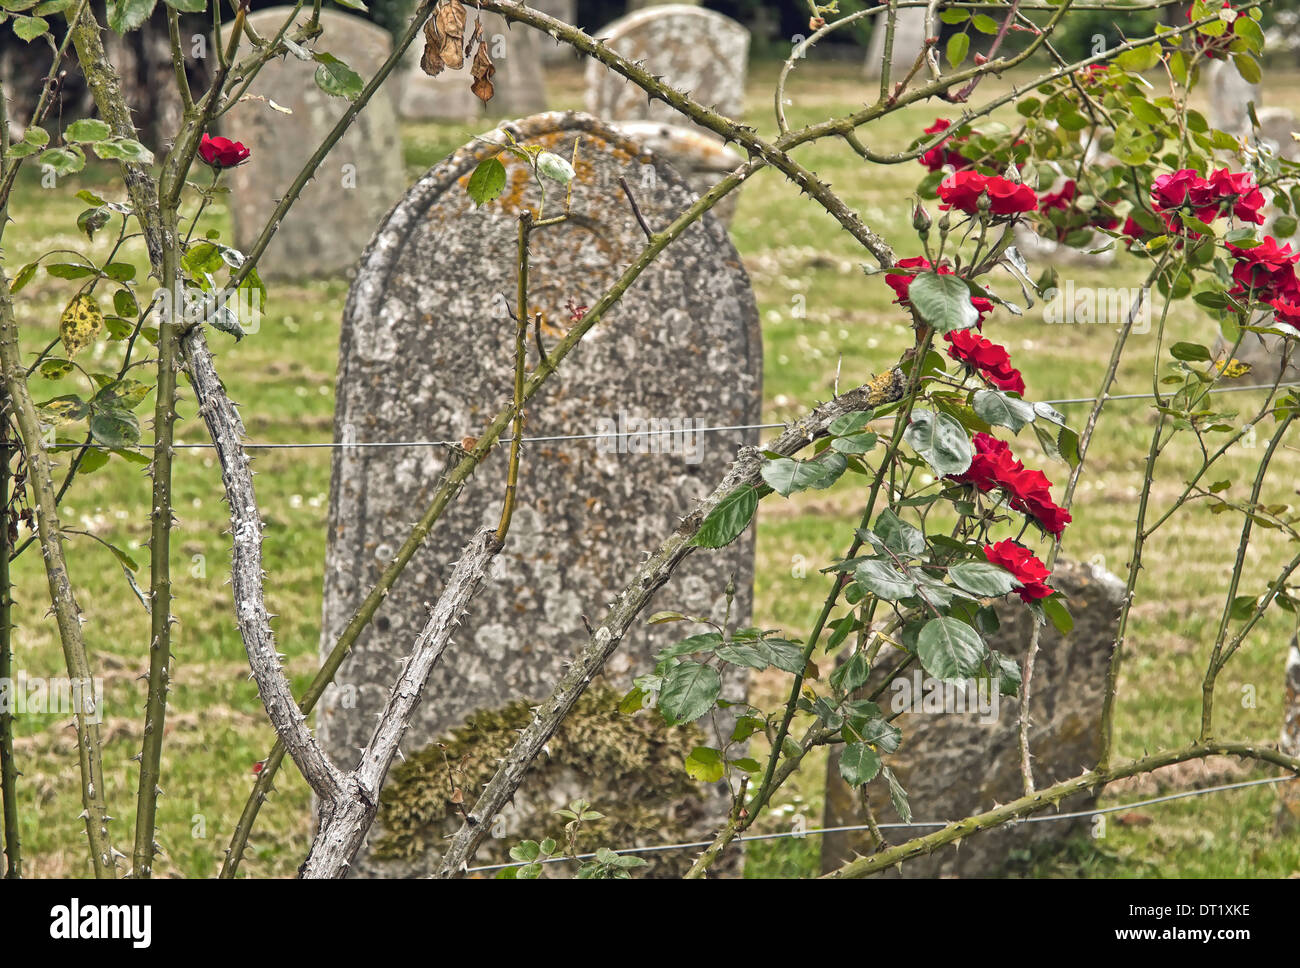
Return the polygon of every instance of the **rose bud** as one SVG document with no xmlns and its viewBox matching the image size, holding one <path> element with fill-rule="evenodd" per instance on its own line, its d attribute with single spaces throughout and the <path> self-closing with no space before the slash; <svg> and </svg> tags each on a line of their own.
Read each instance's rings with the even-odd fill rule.
<svg viewBox="0 0 1300 968">
<path fill-rule="evenodd" d="M 199 153 L 204 163 L 216 169 L 223 169 L 237 166 L 249 159 L 251 151 L 242 143 L 222 137 L 214 137 L 204 134 L 199 147 Z"/>
</svg>

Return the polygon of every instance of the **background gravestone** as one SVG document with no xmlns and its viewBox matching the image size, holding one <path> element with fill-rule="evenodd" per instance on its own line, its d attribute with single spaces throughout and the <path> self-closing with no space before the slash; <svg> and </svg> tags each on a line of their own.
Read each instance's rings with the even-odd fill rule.
<svg viewBox="0 0 1300 968">
<path fill-rule="evenodd" d="M 577 25 L 577 0 L 536 0 L 531 5 L 537 10 L 571 25 Z M 557 42 L 548 36 L 543 36 L 540 40 L 540 57 L 543 64 L 565 63 L 576 60 L 579 55 L 571 46 Z"/>
<path fill-rule="evenodd" d="M 403 119 L 421 121 L 468 121 L 485 117 L 516 117 L 545 111 L 547 100 L 542 65 L 542 50 L 556 47 L 550 37 L 522 24 L 509 25 L 501 15 L 469 9 L 466 37 L 472 36 L 476 17 L 481 17 L 490 55 L 497 70 L 493 77 L 494 97 L 485 105 L 472 92 L 469 62 L 460 70 L 445 69 L 435 77 L 428 76 L 419 68 L 426 41 L 422 32 L 410 46 L 403 59 L 398 109 Z"/>
<path fill-rule="evenodd" d="M 649 7 L 614 21 L 594 34 L 627 59 L 639 63 L 673 87 L 729 118 L 738 119 L 742 114 L 750 35 L 742 25 L 719 13 L 680 3 Z M 609 121 L 657 121 L 676 124 L 688 124 L 686 119 L 660 100 L 650 102 L 642 90 L 594 59 L 588 61 L 586 80 L 586 109 L 592 114 Z"/>
<path fill-rule="evenodd" d="M 377 223 L 405 189 L 400 136 L 392 101 L 382 87 L 323 161 L 282 224 L 257 267 L 262 277 L 313 276 L 335 273 L 353 267 Z M 317 65 L 288 55 L 265 65 L 249 90 L 256 97 L 233 106 L 223 122 L 223 133 L 251 148 L 251 160 L 227 174 L 236 247 L 246 252 L 253 244 L 271 211 L 313 152 L 349 106 L 346 99 L 325 94 L 313 80 Z M 368 81 L 392 51 L 388 32 L 351 15 L 322 10 L 320 21 L 324 31 L 313 49 L 330 52 Z M 264 37 L 274 36 L 292 7 L 276 7 L 250 15 L 248 23 Z M 285 115 L 258 98 L 271 98 L 293 112 Z"/>
<path fill-rule="evenodd" d="M 1043 628 L 1031 691 L 1031 746 L 1036 784 L 1040 788 L 1073 777 L 1095 765 L 1099 756 L 1101 701 L 1124 591 L 1123 583 L 1102 568 L 1058 560 L 1052 582 L 1066 594 L 1075 625 L 1070 635 L 1063 638 L 1050 623 Z M 908 792 L 914 821 L 953 821 L 1023 795 L 1018 746 L 1019 698 L 1002 696 L 996 721 L 982 726 L 978 713 L 905 713 L 894 722 L 903 730 L 902 747 L 886 760 Z M 979 833 L 903 864 L 901 871 L 886 875 L 913 878 L 993 875 L 1004 865 L 1010 852 L 1064 839 L 1086 827 L 1086 817 L 1074 822 L 1024 823 Z M 1008 600 L 997 609 L 1001 626 L 988 645 L 1021 661 L 1027 650 L 1034 618 L 1020 602 Z M 835 750 L 828 765 L 825 827 L 865 824 L 859 796 L 840 778 Z M 866 832 L 841 832 L 823 836 L 822 871 L 831 871 L 858 855 L 872 853 Z M 867 787 L 877 822 L 898 822 L 885 784 L 877 779 Z M 1086 792 L 1061 802 L 1061 811 L 1088 811 L 1096 800 Z M 885 829 L 887 841 L 893 845 L 937 828 Z M 878 702 L 888 715 L 893 694 L 890 690 Z M 890 669 L 896 661 L 882 655 L 877 667 Z"/>
<path fill-rule="evenodd" d="M 750 431 L 700 435 L 693 455 L 603 452 L 591 439 L 532 444 L 524 450 L 519 497 L 507 546 L 430 683 L 404 745 L 406 765 L 395 770 L 367 854 L 353 868 L 361 874 L 407 874 L 427 869 L 438 842 L 459 823 L 446 815 L 446 765 L 433 743 L 468 721 L 495 736 L 447 741 L 470 754 L 463 786 L 469 803 L 494 765 L 502 733 L 513 742 L 520 707 L 501 709 L 512 698 L 543 699 L 587 638 L 584 615 L 595 622 L 638 564 L 722 474 L 739 445 L 758 439 Z M 499 294 L 514 294 L 517 212 L 538 202 L 537 186 L 522 163 L 505 156 L 509 180 L 502 198 L 476 209 L 464 190 L 472 170 L 497 149 L 476 139 L 419 179 L 383 223 L 362 260 L 344 315 L 337 386 L 336 439 L 343 443 L 475 436 L 511 394 L 514 327 Z M 610 432 L 601 418 L 691 419 L 706 425 L 748 425 L 760 416 L 761 343 L 756 306 L 742 262 L 721 225 L 709 215 L 674 242 L 568 359 L 528 408 L 528 436 Z M 543 145 L 567 158 L 580 136 L 572 219 L 534 236 L 530 310 L 545 312 L 544 341 L 552 346 L 577 306 L 592 305 L 645 245 L 617 181 L 626 176 L 649 223 L 664 226 L 687 205 L 692 192 L 672 168 L 590 116 L 551 113 L 502 126 L 523 143 Z M 624 830 L 643 843 L 708 836 L 725 820 L 727 805 L 715 787 L 693 785 L 651 804 L 630 789 L 599 791 L 608 769 L 569 770 L 579 754 L 600 765 L 621 742 L 623 756 L 656 754 L 680 775 L 681 759 L 701 736 L 696 729 L 667 729 L 653 710 L 629 719 L 654 737 L 634 744 L 621 732 L 630 717 L 571 724 L 593 748 L 576 755 L 559 743 L 520 790 L 500 838 L 485 841 L 478 862 L 499 861 L 518 839 L 537 839 L 551 811 L 582 795 L 611 817 L 593 836 Z M 499 516 L 507 461 L 501 446 L 482 465 L 406 570 L 322 703 L 318 727 L 327 749 L 347 767 L 369 736 L 391 681 L 467 537 Z M 442 448 L 342 448 L 334 455 L 321 648 L 328 649 L 435 491 L 449 456 Z M 727 549 L 693 555 L 643 614 L 668 608 L 723 618 L 727 577 L 737 575 L 732 622 L 748 622 L 753 571 L 752 530 Z M 653 651 L 689 633 L 681 626 L 637 623 L 601 678 L 617 690 L 651 669 Z M 660 856 L 658 872 L 680 873 L 690 856 Z M 545 213 L 559 214 L 563 194 L 551 187 Z M 744 696 L 744 680 L 734 680 L 726 694 Z M 602 714 L 618 702 L 610 692 Z"/>
<path fill-rule="evenodd" d="M 897 10 L 890 72 L 891 84 L 901 82 L 913 65 L 924 44 L 925 38 L 925 7 L 906 7 Z M 875 17 L 864 65 L 864 77 L 869 80 L 879 80 L 884 60 L 884 47 L 887 31 L 888 13 L 883 11 Z"/>
</svg>

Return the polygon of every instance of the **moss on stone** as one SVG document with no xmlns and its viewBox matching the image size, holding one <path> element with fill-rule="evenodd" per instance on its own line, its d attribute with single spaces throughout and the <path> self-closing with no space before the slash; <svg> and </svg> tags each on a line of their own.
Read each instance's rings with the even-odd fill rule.
<svg viewBox="0 0 1300 968">
<path fill-rule="evenodd" d="M 704 791 L 684 773 L 683 758 L 704 737 L 697 727 L 668 727 L 652 710 L 630 716 L 617 711 L 621 695 L 606 686 L 592 686 L 579 699 L 543 755 L 534 764 L 515 799 L 520 810 L 504 838 L 488 839 L 478 853 L 479 863 L 507 860 L 506 851 L 520 840 L 553 837 L 563 843 L 563 821 L 552 812 L 580 795 L 606 816 L 583 834 L 579 849 L 669 841 L 689 827 Z M 496 709 L 483 711 L 439 742 L 430 745 L 395 768 L 381 796 L 380 818 L 383 833 L 373 852 L 377 858 L 416 864 L 458 827 L 461 820 L 450 800 L 449 763 L 455 768 L 467 810 L 532 717 L 530 702 L 518 701 Z"/>
</svg>

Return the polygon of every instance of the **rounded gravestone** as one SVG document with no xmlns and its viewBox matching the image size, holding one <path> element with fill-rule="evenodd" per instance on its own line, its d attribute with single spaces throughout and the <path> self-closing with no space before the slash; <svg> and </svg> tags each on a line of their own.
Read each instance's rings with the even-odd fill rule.
<svg viewBox="0 0 1300 968">
<path fill-rule="evenodd" d="M 263 277 L 305 277 L 335 274 L 353 267 L 378 223 L 406 187 L 400 135 L 394 106 L 385 86 L 380 88 L 337 144 L 328 153 L 273 237 L 257 269 Z M 227 174 L 236 248 L 246 251 L 253 245 L 276 204 L 351 103 L 346 98 L 328 95 L 314 83 L 318 64 L 289 55 L 265 64 L 250 88 L 248 97 L 233 107 L 220 123 L 223 134 L 251 148 L 251 160 Z M 331 53 L 368 82 L 392 52 L 389 32 L 348 14 L 322 10 L 319 20 L 324 32 L 312 43 L 313 50 Z M 250 15 L 247 23 L 263 37 L 274 37 L 294 8 L 276 7 Z M 289 111 L 277 110 L 270 101 Z"/>
<path fill-rule="evenodd" d="M 618 183 L 627 178 L 650 225 L 663 226 L 689 206 L 693 191 L 672 168 L 589 115 L 552 113 L 510 123 L 458 150 L 417 182 L 385 220 L 364 255 L 344 313 L 337 387 L 336 438 L 340 443 L 475 438 L 511 395 L 514 326 L 501 294 L 514 306 L 517 215 L 540 202 L 537 185 L 523 162 L 503 154 L 509 179 L 502 197 L 476 209 L 464 189 L 478 162 L 497 154 L 506 134 L 568 157 L 580 139 L 570 220 L 533 235 L 529 312 L 544 312 L 543 342 L 553 347 L 580 308 L 595 303 L 646 244 Z M 755 431 L 530 442 L 523 451 L 518 503 L 505 550 L 434 675 L 403 746 L 409 758 L 473 718 L 520 698 L 542 700 L 588 638 L 583 616 L 595 623 L 644 558 L 721 476 L 740 445 L 757 442 Z M 641 430 L 634 421 L 658 421 L 659 431 L 756 424 L 760 414 L 761 342 L 755 301 L 739 257 L 719 222 L 708 216 L 674 241 L 575 350 L 527 407 L 526 436 L 548 437 Z M 499 446 L 482 464 L 402 575 L 322 703 L 318 726 L 326 748 L 347 767 L 368 738 L 388 688 L 467 538 L 500 516 L 508 449 Z M 333 464 L 321 648 L 325 655 L 431 499 L 453 454 L 438 447 L 336 449 Z M 668 608 L 723 620 L 728 577 L 737 577 L 731 621 L 746 625 L 751 610 L 753 531 L 723 550 L 693 554 L 645 612 Z M 521 790 L 499 840 L 490 838 L 478 854 L 482 863 L 540 827 L 531 820 L 585 794 L 582 776 L 566 784 Z M 618 690 L 652 669 L 655 650 L 696 630 L 637 622 L 602 676 Z M 727 802 L 719 790 L 704 788 L 697 800 L 660 804 L 665 820 L 649 839 L 706 837 L 725 821 Z M 415 873 L 433 859 L 398 868 L 365 854 L 354 869 L 360 873 Z M 564 194 L 552 183 L 544 214 L 560 213 Z M 724 694 L 743 698 L 744 683 L 732 680 Z M 382 809 L 374 844 L 385 837 Z M 687 858 L 662 861 L 665 873 Z M 689 739 L 678 729 L 665 742 Z M 619 803 L 596 805 L 611 814 Z"/>
<path fill-rule="evenodd" d="M 750 38 L 747 28 L 722 14 L 682 3 L 645 8 L 613 22 L 595 34 L 614 50 L 633 62 L 639 62 L 654 75 L 661 75 L 666 83 L 729 118 L 739 118 L 742 113 Z M 644 91 L 593 58 L 588 61 L 586 103 L 587 111 L 605 120 L 646 120 L 683 123 L 684 118 L 661 100 L 649 101 Z"/>
</svg>

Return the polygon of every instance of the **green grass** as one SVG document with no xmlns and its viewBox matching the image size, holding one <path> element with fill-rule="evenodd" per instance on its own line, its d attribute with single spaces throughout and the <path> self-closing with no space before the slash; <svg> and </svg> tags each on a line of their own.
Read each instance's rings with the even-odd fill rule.
<svg viewBox="0 0 1300 968">
<path fill-rule="evenodd" d="M 158 839 L 167 852 L 154 868 L 161 877 L 215 874 L 259 760 L 272 743 L 229 610 L 227 521 L 217 468 L 208 452 L 187 449 L 179 457 L 174 482 L 179 525 L 174 540 L 176 656 L 164 756 Z M 765 421 L 789 418 L 831 395 L 838 367 L 841 387 L 853 385 L 895 360 L 911 336 L 882 279 L 864 276 L 853 240 L 774 172 L 763 172 L 744 187 L 732 231 L 757 291 L 765 344 Z M 1193 737 L 1199 713 L 1199 683 L 1235 541 L 1236 523 L 1193 505 L 1152 541 L 1135 613 L 1117 720 L 1118 753 L 1131 756 Z M 1152 806 L 1149 825 L 1110 822 L 1103 839 L 1077 841 L 1054 853 L 1012 857 L 1010 873 L 1043 876 L 1291 875 L 1300 869 L 1300 840 L 1273 836 L 1271 787 Z M 338 325 L 347 286 L 340 281 L 273 286 L 261 333 L 238 344 L 214 335 L 221 371 L 255 441 L 330 440 Z M 328 450 L 261 451 L 256 458 L 258 492 L 268 523 L 265 549 L 269 603 L 295 688 L 302 690 L 315 669 L 329 478 Z M 71 562 L 94 666 L 106 679 L 106 772 L 119 849 L 127 849 L 132 823 L 144 689 L 138 677 L 147 667 L 148 619 L 107 550 L 73 536 Z M 758 519 L 757 623 L 804 635 L 826 591 L 816 572 L 843 551 L 863 498 L 860 486 L 846 483 L 836 489 L 763 505 Z M 85 873 L 73 735 L 59 717 L 26 717 L 17 722 L 26 864 L 31 877 Z M 1065 551 L 1079 560 L 1097 557 L 1123 578 L 1151 416 L 1141 401 L 1113 403 L 1094 443 Z M 1090 396 L 1098 385 L 1112 341 L 1107 326 L 1045 326 L 1033 311 L 1020 320 L 998 314 L 987 331 L 1008 345 L 1037 400 Z M 1222 677 L 1219 735 L 1273 741 L 1281 719 L 1283 651 L 1292 631 L 1285 614 L 1264 620 Z M 920 166 L 871 167 L 834 142 L 808 146 L 799 157 L 838 190 L 876 229 L 910 256 L 907 197 L 919 179 Z M 137 468 L 116 461 L 74 486 L 63 509 L 64 519 L 146 559 L 148 480 Z M 287 767 L 260 819 L 243 872 L 251 876 L 290 876 L 304 855 L 309 835 L 309 796 L 301 777 Z M 76 179 L 51 191 L 24 180 L 6 237 L 5 265 L 19 267 L 49 248 L 78 247 Z M 31 675 L 59 676 L 62 663 L 37 552 L 16 562 L 16 665 Z M 852 109 L 868 96 L 851 65 L 806 63 L 792 81 L 790 121 L 796 125 Z M 24 350 L 31 354 L 54 335 L 67 284 L 40 274 L 24 293 L 20 308 Z M 817 838 L 751 845 L 750 876 L 813 874 L 819 867 Z M 823 769 L 818 759 L 781 795 L 759 829 L 786 830 L 796 813 L 821 824 Z M 406 161 L 413 177 L 477 132 L 472 126 L 417 125 L 406 129 Z M 899 148 L 941 111 L 923 107 L 890 116 L 868 132 L 873 148 Z M 1290 552 L 1271 531 L 1258 537 L 1242 591 L 1253 595 Z M 1152 340 L 1135 336 L 1116 389 L 1129 393 L 1149 390 Z M 770 134 L 773 66 L 760 64 L 751 72 L 750 121 Z M 1079 285 L 1136 286 L 1145 270 L 1136 260 L 1120 260 L 1107 272 L 1073 273 Z M 1161 508 L 1194 463 L 1190 447 L 1172 447 L 1155 498 Z M 1292 498 L 1300 460 L 1288 449 L 1279 456 L 1266 498 L 1283 504 Z M 1209 320 L 1187 305 L 1172 318 L 1171 339 L 1212 340 Z M 556 107 L 579 106 L 582 80 L 576 72 L 547 71 Z M 1236 481 L 1228 494 L 1241 499 L 1257 448 L 1227 460 L 1217 477 Z M 184 385 L 178 439 L 207 440 Z M 1017 454 L 1059 482 L 1065 471 L 1022 442 Z M 1285 77 L 1268 86 L 1267 103 L 1297 107 L 1295 89 Z M 1134 799 L 1164 787 L 1151 781 L 1108 792 L 1106 803 Z M 759 678 L 754 697 L 776 702 L 779 681 Z M 121 184 L 97 167 L 101 189 L 121 198 Z M 1255 709 L 1233 701 L 1246 684 L 1258 693 Z M 38 384 L 38 400 L 65 391 L 62 384 Z M 92 352 L 112 360 L 121 349 L 100 344 Z M 209 223 L 226 232 L 225 212 L 216 208 Z M 1245 413 L 1254 395 L 1240 393 L 1233 400 Z M 129 250 L 142 275 L 146 268 L 138 245 Z M 1087 409 L 1074 405 L 1068 415 L 1080 422 Z M 1189 773 L 1168 783 L 1203 782 Z"/>
</svg>

